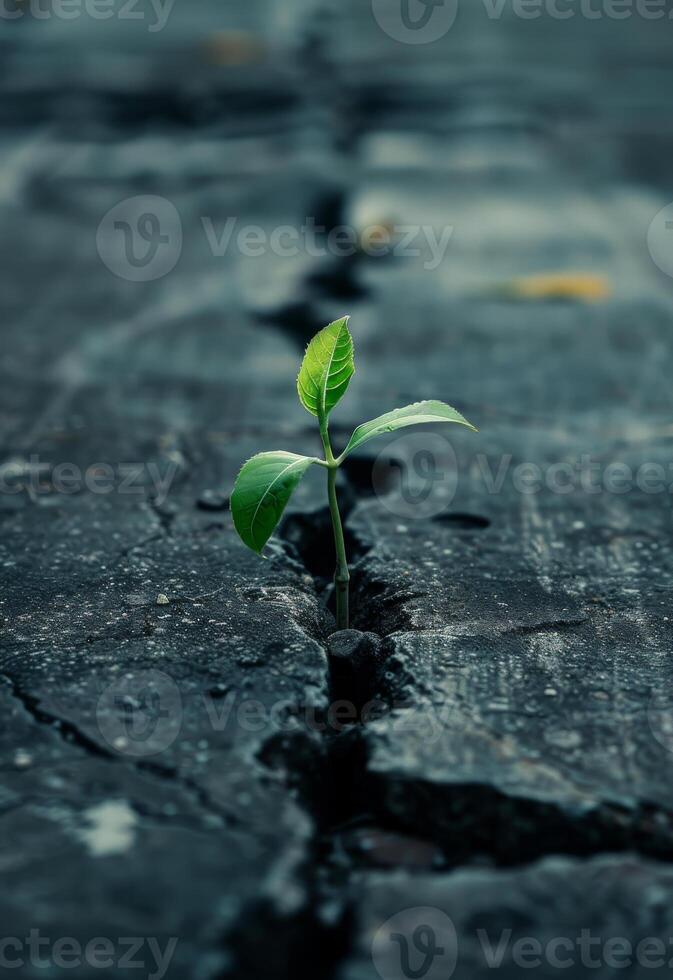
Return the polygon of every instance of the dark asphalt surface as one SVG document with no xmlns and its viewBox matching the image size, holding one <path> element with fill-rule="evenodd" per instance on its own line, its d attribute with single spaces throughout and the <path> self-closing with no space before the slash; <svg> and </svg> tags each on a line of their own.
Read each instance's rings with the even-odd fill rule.
<svg viewBox="0 0 673 980">
<path fill-rule="evenodd" d="M 608 16 L 523 18 L 510 3 L 499 17 L 486 2 L 460 3 L 454 25 L 435 40 L 410 44 L 392 3 L 249 0 L 245 3 L 137 4 L 127 16 L 37 19 L 25 2 L 0 35 L 0 175 L 2 343 L 0 350 L 0 703 L 0 946 L 8 976 L 124 977 L 129 937 L 137 937 L 135 976 L 188 980 L 287 978 L 401 980 L 421 968 L 427 927 L 443 949 L 426 963 L 429 980 L 493 976 L 486 953 L 511 929 L 496 977 L 640 977 L 670 973 L 673 830 L 672 438 L 673 222 L 673 20 Z M 416 430 L 368 446 L 345 471 L 341 488 L 353 574 L 353 626 L 372 635 L 333 640 L 329 580 L 332 555 L 320 472 L 306 476 L 263 563 L 237 540 L 225 502 L 241 461 L 260 450 L 319 451 L 316 426 L 296 400 L 294 382 L 304 344 L 321 325 L 350 312 L 358 370 L 331 423 L 336 446 L 363 420 L 425 396 L 449 400 L 481 431 Z M 512 281 L 544 274 L 567 277 L 531 299 L 511 291 Z M 382 227 L 393 235 L 389 254 L 373 254 Z M 33 929 L 43 938 L 43 966 L 28 941 Z M 56 943 L 69 937 L 77 944 L 68 964 Z M 580 938 L 594 937 L 592 967 Z"/>
</svg>

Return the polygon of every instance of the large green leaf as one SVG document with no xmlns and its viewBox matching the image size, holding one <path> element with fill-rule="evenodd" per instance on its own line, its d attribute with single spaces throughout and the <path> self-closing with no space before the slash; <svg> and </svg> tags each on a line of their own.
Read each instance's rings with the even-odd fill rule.
<svg viewBox="0 0 673 980">
<path fill-rule="evenodd" d="M 354 364 L 353 342 L 348 329 L 349 316 L 346 316 L 331 323 L 317 334 L 308 345 L 297 380 L 297 390 L 301 403 L 311 414 L 319 418 L 326 418 L 345 392 L 355 369 Z"/>
<path fill-rule="evenodd" d="M 241 469 L 235 482 L 230 504 L 235 527 L 243 542 L 259 555 L 279 521 L 292 493 L 308 468 L 315 460 L 287 452 L 278 451 L 261 453 L 248 460 Z"/>
<path fill-rule="evenodd" d="M 402 408 L 396 409 L 359 426 L 355 429 L 341 458 L 342 458 L 374 437 L 391 432 L 404 427 L 425 423 L 450 422 L 464 425 L 477 432 L 477 429 L 452 407 L 440 401 L 430 400 L 416 403 Z"/>
</svg>

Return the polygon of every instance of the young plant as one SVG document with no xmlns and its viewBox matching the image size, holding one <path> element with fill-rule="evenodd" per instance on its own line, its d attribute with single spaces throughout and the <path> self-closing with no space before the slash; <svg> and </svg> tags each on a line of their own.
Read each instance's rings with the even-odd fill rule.
<svg viewBox="0 0 673 980">
<path fill-rule="evenodd" d="M 334 457 L 328 431 L 329 414 L 346 391 L 354 371 L 354 350 L 346 316 L 326 326 L 309 343 L 297 379 L 298 396 L 305 409 L 317 419 L 325 458 L 309 457 L 282 451 L 260 453 L 244 463 L 237 477 L 231 498 L 231 509 L 236 530 L 244 543 L 259 555 L 278 524 L 291 495 L 310 466 L 316 465 L 327 469 L 328 500 L 333 530 L 336 555 L 335 585 L 337 630 L 347 629 L 349 622 L 349 571 L 336 489 L 337 471 L 349 454 L 374 437 L 408 426 L 424 423 L 448 422 L 460 424 L 477 431 L 459 412 L 441 401 L 422 401 L 387 413 L 356 428 L 341 455 Z"/>
</svg>

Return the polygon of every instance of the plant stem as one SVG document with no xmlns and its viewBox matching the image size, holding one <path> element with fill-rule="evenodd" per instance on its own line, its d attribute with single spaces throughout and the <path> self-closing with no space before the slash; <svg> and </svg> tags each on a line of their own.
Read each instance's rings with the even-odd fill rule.
<svg viewBox="0 0 673 980">
<path fill-rule="evenodd" d="M 328 490 L 329 506 L 333 528 L 337 563 L 334 577 L 336 601 L 336 618 L 338 630 L 345 630 L 349 628 L 349 582 L 350 578 L 346 554 L 344 537 L 336 490 L 337 466 L 331 466 L 328 471 Z"/>
<path fill-rule="evenodd" d="M 322 416 L 319 420 L 321 437 L 323 444 L 328 472 L 328 493 L 329 507 L 333 529 L 336 557 L 336 566 L 334 578 L 336 602 L 336 612 L 337 630 L 344 630 L 349 628 L 349 582 L 350 578 L 346 553 L 344 537 L 336 489 L 336 482 L 338 463 L 335 459 L 332 450 L 328 432 L 328 421 Z"/>
</svg>

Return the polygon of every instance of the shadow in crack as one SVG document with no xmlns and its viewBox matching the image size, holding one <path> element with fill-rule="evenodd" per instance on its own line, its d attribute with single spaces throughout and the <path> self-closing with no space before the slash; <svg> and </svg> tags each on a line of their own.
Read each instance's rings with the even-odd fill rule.
<svg viewBox="0 0 673 980">
<path fill-rule="evenodd" d="M 459 531 L 478 531 L 488 529 L 491 525 L 491 520 L 485 517 L 467 513 L 455 512 L 453 513 L 443 513 L 435 516 L 433 520 L 437 522 L 451 527 Z"/>
</svg>

